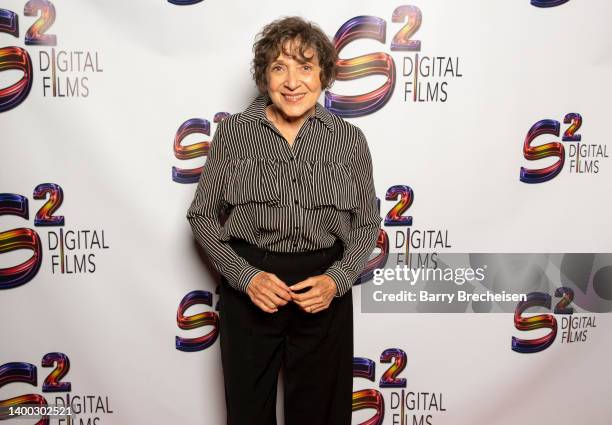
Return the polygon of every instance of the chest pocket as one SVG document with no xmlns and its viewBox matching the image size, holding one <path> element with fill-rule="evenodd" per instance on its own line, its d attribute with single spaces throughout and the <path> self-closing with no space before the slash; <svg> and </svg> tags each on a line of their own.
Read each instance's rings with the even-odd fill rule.
<svg viewBox="0 0 612 425">
<path fill-rule="evenodd" d="M 305 188 L 303 204 L 306 208 L 315 209 L 327 206 L 332 206 L 339 210 L 355 210 L 358 206 L 356 189 L 352 178 L 350 169 L 342 163 L 332 162 L 315 161 L 313 162 L 303 162 L 304 167 L 302 181 Z"/>
<path fill-rule="evenodd" d="M 279 203 L 278 171 L 278 164 L 274 161 L 264 158 L 240 158 L 228 161 L 227 166 L 228 168 L 225 173 L 223 196 L 225 203 L 232 205 L 246 204 L 254 202 L 275 204 Z"/>
</svg>

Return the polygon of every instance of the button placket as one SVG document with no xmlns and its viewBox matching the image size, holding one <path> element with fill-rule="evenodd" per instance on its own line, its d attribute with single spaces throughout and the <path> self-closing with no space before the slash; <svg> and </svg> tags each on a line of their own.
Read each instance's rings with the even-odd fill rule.
<svg viewBox="0 0 612 425">
<path fill-rule="evenodd" d="M 299 147 L 305 135 L 308 132 L 311 125 L 311 117 L 303 123 L 301 127 L 296 136 L 292 145 L 287 144 L 289 147 L 291 155 L 296 156 L 298 152 Z"/>
<path fill-rule="evenodd" d="M 293 230 L 293 240 L 292 245 L 295 249 L 299 246 L 300 236 L 299 230 L 303 220 L 303 212 L 299 202 L 300 191 L 304 189 L 299 186 L 297 181 L 298 173 L 298 167 L 296 163 L 302 141 L 312 125 L 314 118 L 312 115 L 301 127 L 292 145 L 291 146 L 284 137 L 272 123 L 266 122 L 266 124 L 284 143 L 288 159 L 289 172 L 291 176 L 291 182 L 289 190 L 289 199 L 293 198 L 293 205 L 295 212 Z"/>
<path fill-rule="evenodd" d="M 297 249 L 300 235 L 299 232 L 299 226 L 301 218 L 301 211 L 299 199 L 299 192 L 300 188 L 297 185 L 297 170 L 298 168 L 295 161 L 295 157 L 290 157 L 291 183 L 291 193 L 293 197 L 293 201 L 294 205 L 295 213 L 293 222 L 296 223 L 293 227 L 293 241 L 292 246 Z"/>
</svg>

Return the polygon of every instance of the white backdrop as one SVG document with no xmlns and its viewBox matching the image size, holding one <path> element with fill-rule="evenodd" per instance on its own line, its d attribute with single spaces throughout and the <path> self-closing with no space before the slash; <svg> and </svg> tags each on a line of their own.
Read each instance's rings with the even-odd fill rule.
<svg viewBox="0 0 612 425">
<path fill-rule="evenodd" d="M 468 253 L 612 253 L 609 193 L 612 165 L 608 157 L 612 60 L 612 4 L 604 0 L 570 0 L 556 7 L 534 7 L 529 0 L 395 1 L 205 1 L 181 6 L 165 1 L 49 1 L 3 0 L 0 8 L 18 15 L 18 37 L 8 29 L 0 33 L 0 88 L 7 88 L 25 77 L 32 89 L 17 88 L 24 98 L 12 100 L 9 88 L 0 92 L 2 141 L 0 179 L 0 301 L 0 406 L 15 404 L 14 397 L 37 393 L 52 405 L 71 397 L 80 424 L 168 423 L 221 424 L 226 420 L 216 325 L 179 329 L 176 317 L 182 299 L 194 290 L 211 292 L 212 306 L 200 303 L 182 312 L 188 317 L 205 311 L 214 322 L 217 284 L 196 246 L 185 216 L 196 186 L 172 181 L 172 166 L 187 169 L 205 165 L 205 155 L 185 160 L 175 157 L 174 143 L 179 127 L 189 119 L 209 120 L 210 134 L 191 134 L 181 140 L 182 147 L 212 139 L 215 113 L 242 111 L 257 93 L 249 73 L 253 38 L 265 24 L 281 16 L 299 15 L 318 23 L 331 38 L 351 18 L 373 15 L 386 24 L 384 41 L 358 38 L 340 51 L 344 60 L 381 51 L 395 63 L 395 86 L 385 106 L 364 116 L 346 118 L 364 130 L 372 153 L 376 186 L 383 218 L 398 201 L 384 199 L 389 187 L 407 184 L 414 192 L 414 201 L 404 215 L 413 216 L 412 230 L 433 230 L 447 237 L 447 247 L 426 247 L 425 251 Z M 569 343 L 562 340 L 562 315 L 554 314 L 560 329 L 554 344 L 538 353 L 519 353 L 511 349 L 511 337 L 533 339 L 547 334 L 546 330 L 519 331 L 511 314 L 362 314 L 360 285 L 355 288 L 355 356 L 377 363 L 373 380 L 355 376 L 354 390 L 370 389 L 379 393 L 385 405 L 354 411 L 352 423 L 415 424 L 609 424 L 612 419 L 610 368 L 612 318 L 607 314 L 579 313 L 596 319 L 584 341 Z M 519 168 L 540 169 L 558 162 L 559 157 L 527 160 L 523 144 L 531 126 L 545 119 L 559 121 L 560 135 L 543 134 L 534 140 L 533 147 L 556 142 L 565 148 L 563 167 L 555 177 L 543 183 L 522 183 Z M 444 84 L 445 100 L 413 101 L 413 75 L 403 75 L 405 63 L 417 57 L 449 57 L 455 68 L 445 76 L 418 76 L 422 90 Z M 418 51 L 391 50 L 391 41 L 407 21 L 392 22 L 392 12 L 401 5 L 415 6 L 423 18 L 409 38 L 422 42 Z M 592 157 L 578 160 L 591 172 L 574 172 L 570 147 L 579 143 L 561 140 L 571 123 L 563 123 L 567 113 L 581 114 L 580 145 L 595 145 Z M 389 366 L 379 358 L 388 347 L 405 351 L 407 363 L 397 376 L 407 380 L 404 388 L 380 387 L 380 379 Z M 361 95 L 382 85 L 387 77 L 376 75 L 334 84 L 334 94 Z M 50 194 L 34 195 L 36 186 L 50 182 L 61 187 L 63 199 L 51 200 L 65 223 L 55 223 L 40 211 Z M 436 394 L 437 406 L 398 407 L 395 394 L 407 392 Z M 176 349 L 175 337 L 195 338 L 212 333 L 210 346 L 191 352 Z M 49 391 L 42 387 L 55 367 L 69 371 L 59 382 L 71 382 L 71 390 Z M 27 44 L 28 32 L 37 41 L 35 22 L 40 13 L 51 26 L 39 32 L 57 37 L 43 45 Z M 26 77 L 9 50 L 12 45 L 31 59 L 32 72 Z M 406 252 L 406 246 L 396 246 L 396 231 L 406 232 L 406 226 L 384 226 L 393 252 Z M 43 366 L 46 353 L 64 353 L 71 366 Z M 28 384 L 14 375 L 20 367 L 38 373 Z M 33 258 L 30 274 L 18 279 L 19 265 Z M 0 28 L 10 28 L 11 14 L 3 13 Z M 550 276 L 554 287 L 561 286 L 562 271 Z M 26 197 L 28 214 L 14 212 Z M 55 72 L 45 59 L 56 54 Z M 55 235 L 63 234 L 63 273 L 61 247 Z M 30 242 L 16 243 L 22 233 Z"/>
</svg>

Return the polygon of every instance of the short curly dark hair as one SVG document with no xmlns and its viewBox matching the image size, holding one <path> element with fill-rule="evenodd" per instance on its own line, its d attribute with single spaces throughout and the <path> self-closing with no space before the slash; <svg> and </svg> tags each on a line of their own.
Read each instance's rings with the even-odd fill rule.
<svg viewBox="0 0 612 425">
<path fill-rule="evenodd" d="M 311 47 L 316 50 L 321 70 L 320 75 L 322 90 L 326 90 L 331 86 L 337 75 L 337 64 L 338 54 L 333 44 L 324 32 L 315 24 L 296 16 L 291 16 L 276 20 L 265 26 L 259 34 L 253 46 L 252 76 L 260 92 L 265 94 L 268 88 L 266 74 L 267 66 L 278 57 L 283 47 L 283 53 L 300 61 L 305 61 L 310 58 L 304 57 L 304 51 Z M 300 51 L 294 52 L 286 52 L 287 42 L 296 41 Z"/>
</svg>

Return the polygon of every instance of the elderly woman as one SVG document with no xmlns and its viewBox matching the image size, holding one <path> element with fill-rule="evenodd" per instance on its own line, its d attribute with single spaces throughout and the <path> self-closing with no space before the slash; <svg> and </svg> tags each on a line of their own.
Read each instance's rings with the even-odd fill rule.
<svg viewBox="0 0 612 425">
<path fill-rule="evenodd" d="M 228 424 L 276 424 L 276 389 L 279 370 L 283 366 L 285 421 L 286 425 L 349 425 L 351 421 L 353 326 L 351 287 L 362 271 L 375 246 L 380 222 L 372 174 L 371 156 L 363 133 L 355 126 L 330 113 L 317 102 L 323 90 L 329 87 L 335 77 L 337 56 L 334 46 L 318 27 L 296 16 L 274 21 L 265 27 L 254 45 L 253 76 L 261 94 L 243 112 L 230 116 L 219 124 L 210 146 L 208 158 L 187 216 L 196 238 L 222 277 L 220 289 L 220 340 Z M 219 216 L 223 210 L 228 218 L 221 224 Z"/>
</svg>

